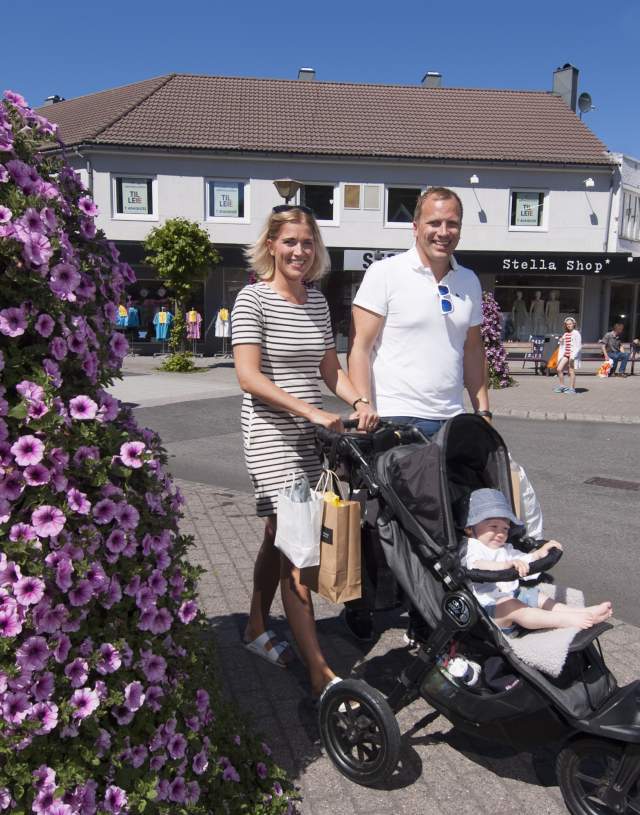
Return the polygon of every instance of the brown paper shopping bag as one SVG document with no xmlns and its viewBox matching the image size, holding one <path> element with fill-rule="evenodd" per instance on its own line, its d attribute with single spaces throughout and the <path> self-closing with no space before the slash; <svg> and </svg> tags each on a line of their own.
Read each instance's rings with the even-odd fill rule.
<svg viewBox="0 0 640 815">
<path fill-rule="evenodd" d="M 319 566 L 301 569 L 301 582 L 317 593 L 335 603 L 341 603 L 361 597 L 361 526 L 360 519 L 361 507 L 360 502 L 350 500 L 338 502 L 325 501 L 321 538 Z"/>
</svg>

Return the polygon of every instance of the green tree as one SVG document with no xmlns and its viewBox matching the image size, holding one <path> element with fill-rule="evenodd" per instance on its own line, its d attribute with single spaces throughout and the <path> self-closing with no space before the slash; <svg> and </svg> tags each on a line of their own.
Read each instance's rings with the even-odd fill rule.
<svg viewBox="0 0 640 815">
<path fill-rule="evenodd" d="M 154 228 L 149 234 L 145 242 L 146 257 L 145 261 L 154 267 L 163 283 L 174 292 L 176 303 L 175 326 L 178 330 L 172 348 L 173 354 L 185 351 L 184 317 L 187 300 L 196 284 L 204 281 L 210 269 L 221 261 L 221 257 L 210 239 L 207 231 L 184 218 L 178 217 L 166 221 L 162 226 Z"/>
</svg>

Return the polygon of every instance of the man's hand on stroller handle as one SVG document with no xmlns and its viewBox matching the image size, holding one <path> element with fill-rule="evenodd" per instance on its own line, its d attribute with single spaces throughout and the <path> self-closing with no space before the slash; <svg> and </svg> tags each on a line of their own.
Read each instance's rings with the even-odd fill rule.
<svg viewBox="0 0 640 815">
<path fill-rule="evenodd" d="M 370 432 L 376 429 L 380 421 L 380 417 L 375 409 L 372 405 L 359 401 L 354 412 L 349 416 L 349 420 L 358 420 L 357 428 L 359 431 Z"/>
</svg>

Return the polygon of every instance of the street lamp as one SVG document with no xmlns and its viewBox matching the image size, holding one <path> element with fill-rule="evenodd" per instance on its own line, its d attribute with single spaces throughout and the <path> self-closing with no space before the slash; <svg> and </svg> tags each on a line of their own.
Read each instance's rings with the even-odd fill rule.
<svg viewBox="0 0 640 815">
<path fill-rule="evenodd" d="M 273 182 L 279 195 L 285 199 L 285 203 L 288 204 L 290 199 L 293 198 L 302 185 L 299 181 L 290 178 L 276 179 Z"/>
</svg>

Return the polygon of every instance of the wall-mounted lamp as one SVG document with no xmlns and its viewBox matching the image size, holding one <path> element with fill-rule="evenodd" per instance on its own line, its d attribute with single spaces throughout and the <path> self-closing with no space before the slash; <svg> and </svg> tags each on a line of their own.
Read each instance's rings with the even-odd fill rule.
<svg viewBox="0 0 640 815">
<path fill-rule="evenodd" d="M 583 183 L 584 183 L 585 188 L 589 189 L 594 187 L 595 186 L 595 182 L 593 178 L 590 177 L 585 179 Z"/>
<path fill-rule="evenodd" d="M 481 182 L 477 174 L 473 174 L 469 179 L 469 183 L 472 185 L 477 185 Z"/>
<path fill-rule="evenodd" d="M 273 182 L 279 195 L 285 199 L 285 203 L 288 203 L 291 198 L 293 198 L 302 185 L 300 182 L 290 178 L 276 179 Z"/>
</svg>

